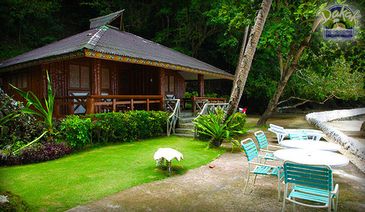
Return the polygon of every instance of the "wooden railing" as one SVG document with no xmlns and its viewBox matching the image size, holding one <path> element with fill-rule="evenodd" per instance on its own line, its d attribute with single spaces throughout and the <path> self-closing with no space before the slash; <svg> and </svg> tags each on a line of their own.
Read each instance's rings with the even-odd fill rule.
<svg viewBox="0 0 365 212">
<path fill-rule="evenodd" d="M 89 96 L 73 96 L 55 97 L 55 109 L 54 113 L 56 118 L 64 117 L 66 115 L 74 114 L 77 109 L 79 108 L 80 113 L 84 113 L 88 114 L 104 112 L 121 111 L 125 111 L 139 109 L 143 109 L 148 111 L 152 109 L 162 109 L 163 105 L 163 97 L 160 95 L 93 95 Z"/>
<path fill-rule="evenodd" d="M 171 111 L 171 113 L 167 120 L 167 136 L 170 136 L 171 133 L 175 133 L 176 124 L 178 120 L 180 112 L 180 99 L 172 99 L 170 100 L 165 100 L 165 110 L 170 111 Z"/>
<path fill-rule="evenodd" d="M 200 97 L 195 97 L 195 95 L 192 99 L 193 113 L 199 113 L 203 108 L 206 103 L 225 103 L 226 101 L 226 99 L 224 98 L 218 98 Z"/>
<path fill-rule="evenodd" d="M 137 106 L 146 106 L 144 109 L 148 111 L 151 109 L 151 104 L 159 104 L 158 108 L 160 109 L 163 103 L 163 97 L 160 95 L 104 95 L 92 95 L 87 98 L 87 103 L 86 112 L 87 114 L 104 112 L 108 112 L 123 111 L 139 109 Z"/>
<path fill-rule="evenodd" d="M 82 109 L 82 108 L 86 110 L 87 98 L 87 96 L 64 96 L 62 97 L 57 97 L 55 98 L 54 113 L 56 118 L 58 118 L 62 117 L 66 115 L 74 114 L 79 108 Z"/>
</svg>

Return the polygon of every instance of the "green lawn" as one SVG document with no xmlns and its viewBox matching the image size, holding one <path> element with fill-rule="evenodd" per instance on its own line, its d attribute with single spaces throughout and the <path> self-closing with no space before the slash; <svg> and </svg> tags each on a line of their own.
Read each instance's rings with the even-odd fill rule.
<svg viewBox="0 0 365 212">
<path fill-rule="evenodd" d="M 96 148 L 71 155 L 57 160 L 36 164 L 11 167 L 4 167 L 0 168 L 0 191 L 10 191 L 18 195 L 29 204 L 32 210 L 39 210 L 44 209 L 54 211 L 58 211 L 68 209 L 80 204 L 84 204 L 104 197 L 136 185 L 162 179 L 168 177 L 166 171 L 156 168 L 153 158 L 154 152 L 160 147 L 170 147 L 182 152 L 184 156 L 184 160 L 180 162 L 174 161 L 173 165 L 175 172 L 181 174 L 190 169 L 195 168 L 208 163 L 225 151 L 221 149 L 207 149 L 207 143 L 187 138 L 176 137 L 172 136 L 145 140 L 138 142 L 118 144 Z"/>
</svg>

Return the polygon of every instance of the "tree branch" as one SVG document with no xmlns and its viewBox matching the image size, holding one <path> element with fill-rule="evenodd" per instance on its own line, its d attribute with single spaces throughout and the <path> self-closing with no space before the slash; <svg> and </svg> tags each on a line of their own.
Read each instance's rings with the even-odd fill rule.
<svg viewBox="0 0 365 212">
<path fill-rule="evenodd" d="M 322 101 L 318 101 L 307 99 L 302 98 L 298 97 L 292 96 L 285 100 L 279 102 L 278 105 L 282 104 L 283 103 L 287 102 L 294 99 L 297 100 L 301 100 L 301 102 L 297 103 L 297 104 L 280 107 L 277 107 L 278 110 L 283 110 L 293 108 L 295 108 L 299 106 L 309 102 L 313 102 L 319 104 L 323 104 L 329 100 L 333 98 L 338 98 L 335 95 L 331 94 L 331 95 L 326 98 L 326 99 Z"/>
</svg>

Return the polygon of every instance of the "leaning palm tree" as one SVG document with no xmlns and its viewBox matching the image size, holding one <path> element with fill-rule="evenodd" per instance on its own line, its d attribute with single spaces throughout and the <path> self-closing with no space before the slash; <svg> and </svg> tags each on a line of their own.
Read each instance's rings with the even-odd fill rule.
<svg viewBox="0 0 365 212">
<path fill-rule="evenodd" d="M 235 79 L 233 85 L 226 117 L 228 117 L 236 111 L 243 92 L 248 75 L 256 49 L 258 42 L 264 27 L 265 22 L 269 12 L 273 0 L 262 0 L 261 8 L 258 12 L 255 21 L 255 23 L 250 33 L 247 43 L 243 42 L 241 53 L 238 64 L 236 70 Z"/>
</svg>

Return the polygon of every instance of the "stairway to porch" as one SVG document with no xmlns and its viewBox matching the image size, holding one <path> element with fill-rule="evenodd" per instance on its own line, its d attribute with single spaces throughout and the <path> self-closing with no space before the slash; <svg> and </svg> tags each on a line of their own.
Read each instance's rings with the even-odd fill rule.
<svg viewBox="0 0 365 212">
<path fill-rule="evenodd" d="M 187 137 L 194 137 L 194 125 L 192 122 L 193 119 L 196 118 L 193 113 L 192 111 L 181 111 L 180 114 L 178 123 L 178 127 L 175 130 L 175 134 L 176 136 Z"/>
</svg>

